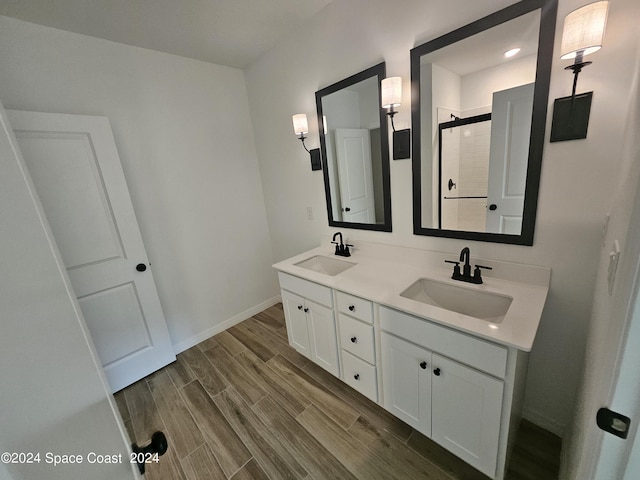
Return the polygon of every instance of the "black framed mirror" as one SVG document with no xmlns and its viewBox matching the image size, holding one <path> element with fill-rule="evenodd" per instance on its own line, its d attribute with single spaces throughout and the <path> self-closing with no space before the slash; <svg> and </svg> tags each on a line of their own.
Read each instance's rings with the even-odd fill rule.
<svg viewBox="0 0 640 480">
<path fill-rule="evenodd" d="M 524 245 L 533 244 L 543 149 L 558 0 L 524 0 L 419 46 L 411 49 L 413 218 L 414 234 Z"/>
<path fill-rule="evenodd" d="M 389 167 L 389 152 L 386 114 L 381 107 L 380 84 L 385 77 L 385 63 L 383 62 L 320 90 L 316 92 L 316 101 L 329 225 L 348 228 L 384 231 L 392 231 Z"/>
</svg>

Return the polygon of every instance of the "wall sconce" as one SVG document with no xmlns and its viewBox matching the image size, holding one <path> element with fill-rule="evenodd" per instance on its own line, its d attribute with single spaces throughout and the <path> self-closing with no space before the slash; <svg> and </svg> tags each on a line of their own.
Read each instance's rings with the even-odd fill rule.
<svg viewBox="0 0 640 480">
<path fill-rule="evenodd" d="M 553 142 L 586 138 L 593 92 L 589 92 L 576 95 L 576 91 L 578 76 L 584 67 L 590 65 L 590 61 L 585 62 L 583 57 L 599 50 L 602 45 L 607 16 L 609 1 L 599 1 L 584 6 L 571 12 L 565 17 L 561 48 L 561 59 L 574 59 L 574 63 L 564 68 L 573 71 L 574 76 L 572 92 L 572 96 L 555 99 L 550 141 Z"/>
<path fill-rule="evenodd" d="M 382 80 L 381 85 L 381 103 L 383 108 L 387 109 L 387 115 L 390 117 L 393 130 L 393 160 L 410 158 L 410 129 L 396 131 L 393 118 L 397 112 L 395 108 L 401 106 L 402 90 L 402 77 L 389 77 Z"/>
<path fill-rule="evenodd" d="M 316 149 L 309 150 L 303 141 L 307 138 L 303 136 L 309 132 L 307 117 L 306 114 L 297 114 L 292 116 L 292 119 L 295 133 L 301 141 L 306 151 L 310 154 L 311 166 L 312 171 L 318 170 L 322 169 L 320 149 L 316 148 Z"/>
</svg>

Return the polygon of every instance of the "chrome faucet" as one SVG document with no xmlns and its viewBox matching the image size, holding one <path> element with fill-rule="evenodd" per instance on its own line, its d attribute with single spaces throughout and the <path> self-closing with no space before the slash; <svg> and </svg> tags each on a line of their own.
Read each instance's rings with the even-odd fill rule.
<svg viewBox="0 0 640 480">
<path fill-rule="evenodd" d="M 335 255 L 347 257 L 351 256 L 349 248 L 354 246 L 350 244 L 343 244 L 343 238 L 341 232 L 336 232 L 333 236 L 331 243 L 336 245 L 335 250 Z M 336 237 L 340 236 L 339 237 L 340 241 L 336 243 Z"/>
<path fill-rule="evenodd" d="M 453 273 L 451 279 L 458 280 L 476 284 L 482 284 L 483 282 L 480 269 L 492 270 L 492 267 L 485 266 L 476 264 L 473 274 L 471 276 L 470 251 L 469 247 L 464 247 L 461 251 L 459 261 L 445 260 L 446 263 L 451 263 L 455 264 Z M 464 262 L 463 268 L 461 273 L 460 262 Z"/>
</svg>

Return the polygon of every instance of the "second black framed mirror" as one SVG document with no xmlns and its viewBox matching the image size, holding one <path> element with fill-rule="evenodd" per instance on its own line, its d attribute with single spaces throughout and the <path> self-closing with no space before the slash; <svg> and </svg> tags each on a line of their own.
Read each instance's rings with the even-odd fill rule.
<svg viewBox="0 0 640 480">
<path fill-rule="evenodd" d="M 413 218 L 414 234 L 524 245 L 532 245 L 533 241 L 544 141 L 557 8 L 557 0 L 523 0 L 411 50 Z"/>
</svg>

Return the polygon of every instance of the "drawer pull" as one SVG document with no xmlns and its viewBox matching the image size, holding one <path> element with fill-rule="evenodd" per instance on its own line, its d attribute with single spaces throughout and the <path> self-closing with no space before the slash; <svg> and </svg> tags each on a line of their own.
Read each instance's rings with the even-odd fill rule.
<svg viewBox="0 0 640 480">
<path fill-rule="evenodd" d="M 356 344 L 357 342 L 357 337 L 353 336 L 355 337 L 351 337 L 351 339 L 350 339 L 352 343 Z"/>
<path fill-rule="evenodd" d="M 347 308 L 352 312 L 355 311 L 355 305 L 351 305 Z"/>
<path fill-rule="evenodd" d="M 307 313 L 309 312 L 309 308 L 304 308 L 304 312 Z"/>
<path fill-rule="evenodd" d="M 420 363 L 420 367 L 423 369 L 426 369 L 427 365 L 426 361 L 424 361 Z"/>
<path fill-rule="evenodd" d="M 439 376 L 441 375 L 441 371 L 440 368 L 435 368 L 433 372 L 435 374 L 433 375 Z"/>
<path fill-rule="evenodd" d="M 299 309 L 297 310 L 302 310 L 303 308 L 302 304 L 301 306 L 300 304 L 297 308 Z"/>
<path fill-rule="evenodd" d="M 360 375 L 356 373 L 354 376 L 355 381 L 356 380 L 359 380 L 360 376 Z"/>
</svg>

